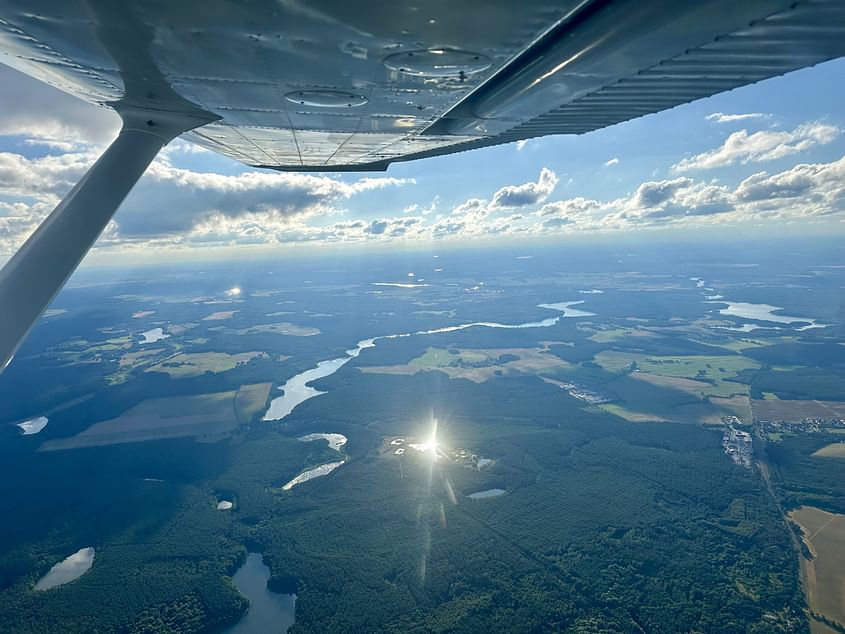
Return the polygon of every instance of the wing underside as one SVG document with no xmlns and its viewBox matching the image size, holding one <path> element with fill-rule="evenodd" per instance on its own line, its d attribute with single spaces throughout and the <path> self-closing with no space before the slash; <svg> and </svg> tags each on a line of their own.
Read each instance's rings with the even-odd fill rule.
<svg viewBox="0 0 845 634">
<path fill-rule="evenodd" d="M 845 3 L 840 0 L 765 0 L 681 2 L 674 0 L 523 0 L 405 1 L 277 0 L 183 2 L 90 0 L 0 0 L 0 61 L 96 104 L 154 112 L 200 111 L 215 121 L 184 134 L 183 138 L 247 164 L 286 170 L 379 170 L 393 162 L 444 154 L 552 134 L 580 134 L 844 55 Z"/>
</svg>

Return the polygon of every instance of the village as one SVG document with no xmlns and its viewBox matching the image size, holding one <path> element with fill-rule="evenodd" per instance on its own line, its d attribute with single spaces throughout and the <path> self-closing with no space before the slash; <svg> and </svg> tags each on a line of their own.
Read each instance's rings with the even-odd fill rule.
<svg viewBox="0 0 845 634">
<path fill-rule="evenodd" d="M 737 426 L 742 425 L 742 421 L 737 416 L 726 416 L 721 418 L 725 426 L 722 439 L 722 445 L 727 455 L 737 464 L 747 468 L 751 468 L 753 451 L 753 442 L 751 433 L 737 429 Z"/>
</svg>

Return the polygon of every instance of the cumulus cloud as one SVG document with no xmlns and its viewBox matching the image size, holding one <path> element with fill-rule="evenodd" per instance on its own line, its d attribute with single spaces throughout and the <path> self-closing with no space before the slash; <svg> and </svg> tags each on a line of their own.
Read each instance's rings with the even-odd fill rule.
<svg viewBox="0 0 845 634">
<path fill-rule="evenodd" d="M 558 176 L 551 170 L 543 166 L 537 182 L 531 182 L 520 185 L 508 185 L 498 190 L 493 196 L 491 206 L 496 209 L 522 207 L 544 202 L 554 190 L 558 182 Z"/>
<path fill-rule="evenodd" d="M 598 201 L 579 197 L 574 198 L 545 204 L 541 209 L 536 212 L 536 215 L 542 217 L 550 217 L 571 219 L 577 217 L 581 217 L 599 209 L 601 205 Z"/>
<path fill-rule="evenodd" d="M 845 157 L 833 162 L 816 164 L 799 164 L 788 170 L 772 175 L 765 172 L 756 173 L 740 183 L 735 192 L 736 199 L 742 203 L 748 212 L 761 215 L 783 217 L 804 217 L 825 216 L 845 212 Z"/>
<path fill-rule="evenodd" d="M 4 65 L 0 63 L 0 83 L 4 88 L 0 93 L 0 135 L 25 137 L 29 145 L 43 145 L 65 151 L 87 144 L 103 145 L 116 137 L 120 127 L 120 118 L 109 109 L 92 105 Z"/>
<path fill-rule="evenodd" d="M 764 130 L 749 134 L 747 129 L 732 133 L 719 148 L 684 159 L 674 166 L 673 170 L 678 172 L 710 169 L 742 163 L 769 161 L 805 151 L 813 147 L 830 143 L 839 135 L 840 129 L 836 126 L 819 122 L 814 122 L 801 125 L 791 131 Z"/>
<path fill-rule="evenodd" d="M 439 195 L 435 195 L 435 196 L 427 207 L 418 203 L 413 203 L 403 208 L 403 213 L 419 213 L 423 215 L 428 215 L 435 212 L 438 209 L 441 199 Z"/>
<path fill-rule="evenodd" d="M 170 240 L 181 234 L 191 234 L 200 239 L 221 229 L 227 236 L 238 229 L 246 238 L 257 233 L 257 225 L 277 227 L 298 218 L 323 215 L 338 211 L 343 202 L 361 193 L 409 184 L 412 180 L 387 177 L 365 178 L 350 181 L 306 174 L 248 171 L 233 175 L 199 172 L 173 166 L 166 156 L 154 162 L 121 207 L 114 219 L 116 235 L 127 241 L 163 238 Z M 3 250 L 8 252 L 25 239 L 36 221 L 40 221 L 79 180 L 97 157 L 97 151 L 85 150 L 35 158 L 9 152 L 0 152 L 0 191 L 4 196 L 19 198 L 26 212 L 18 208 L 14 216 L 6 209 L 3 232 Z M 243 222 L 224 222 L 236 219 Z"/>
<path fill-rule="evenodd" d="M 325 214 L 332 210 L 337 203 L 363 192 L 406 184 L 411 181 L 387 177 L 359 179 L 350 183 L 325 176 L 290 173 L 250 171 L 235 175 L 199 172 L 175 167 L 161 161 L 156 161 L 129 196 L 116 217 L 121 233 L 129 237 L 157 235 L 186 231 L 200 222 L 216 217 L 241 217 L 260 216 L 263 221 L 276 222 L 303 215 Z"/>
<path fill-rule="evenodd" d="M 761 113 L 743 113 L 729 114 L 720 112 L 716 112 L 706 116 L 705 119 L 712 122 L 719 123 L 729 123 L 759 119 L 765 119 L 770 118 L 771 114 Z"/>
<path fill-rule="evenodd" d="M 604 166 L 607 167 L 613 166 L 619 164 L 620 161 L 618 157 L 614 157 L 604 163 Z"/>
</svg>

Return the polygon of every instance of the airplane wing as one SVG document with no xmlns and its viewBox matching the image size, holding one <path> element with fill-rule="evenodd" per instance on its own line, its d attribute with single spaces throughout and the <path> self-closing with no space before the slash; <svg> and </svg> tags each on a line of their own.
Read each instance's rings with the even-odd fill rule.
<svg viewBox="0 0 845 634">
<path fill-rule="evenodd" d="M 0 272 L 0 367 L 7 363 L 22 338 L 70 275 L 160 147 L 177 136 L 252 166 L 301 171 L 385 170 L 388 164 L 554 134 L 580 134 L 845 55 L 845 0 L 520 0 L 372 0 L 365 2 L 331 0 L 0 0 L 0 61 L 88 101 L 117 110 L 125 127 L 110 149 Z"/>
<path fill-rule="evenodd" d="M 249 165 L 289 170 L 383 170 L 391 163 L 552 134 L 581 134 L 845 54 L 845 3 L 837 0 L 786 1 L 782 0 L 450 0 L 238 0 L 172 1 L 128 0 L 0 0 L 0 61 L 91 102 L 106 105 L 123 104 L 150 111 L 199 108 L 217 120 L 183 135 L 186 139 Z"/>
</svg>

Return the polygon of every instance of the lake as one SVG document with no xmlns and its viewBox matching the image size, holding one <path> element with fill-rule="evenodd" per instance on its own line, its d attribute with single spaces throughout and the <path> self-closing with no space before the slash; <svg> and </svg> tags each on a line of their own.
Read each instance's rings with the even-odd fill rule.
<svg viewBox="0 0 845 634">
<path fill-rule="evenodd" d="M 364 350 L 375 346 L 377 341 L 382 340 L 447 333 L 478 327 L 501 329 L 523 329 L 555 326 L 562 318 L 594 316 L 594 313 L 572 308 L 572 306 L 582 304 L 584 300 L 546 304 L 538 304 L 539 308 L 556 311 L 563 314 L 536 321 L 514 324 L 506 324 L 495 322 L 473 322 L 414 332 L 384 335 L 360 341 L 355 348 L 346 351 L 346 356 L 319 362 L 317 366 L 292 377 L 281 387 L 283 395 L 272 399 L 268 409 L 261 420 L 268 421 L 276 421 L 285 418 L 299 405 L 305 401 L 324 393 L 307 384 L 332 375 L 347 363 L 358 356 Z"/>
<path fill-rule="evenodd" d="M 563 312 L 563 317 L 567 318 L 576 317 L 580 317 L 595 316 L 595 313 L 590 312 L 570 307 L 584 303 L 584 299 L 580 301 L 574 301 L 545 304 L 539 304 L 538 307 L 548 309 L 555 310 Z"/>
<path fill-rule="evenodd" d="M 719 310 L 720 315 L 730 316 L 753 320 L 784 324 L 800 323 L 800 321 L 809 325 L 796 329 L 800 331 L 816 328 L 823 328 L 827 326 L 818 323 L 814 318 L 793 316 L 777 314 L 773 311 L 785 310 L 781 307 L 765 304 L 759 304 L 739 302 L 731 302 L 726 301 L 718 303 L 726 303 L 728 307 Z"/>
<path fill-rule="evenodd" d="M 468 497 L 471 499 L 483 499 L 487 498 L 496 497 L 502 495 L 506 492 L 504 489 L 496 488 L 486 490 L 482 491 L 471 494 Z"/>
<path fill-rule="evenodd" d="M 48 418 L 43 416 L 39 417 L 15 424 L 22 430 L 23 435 L 32 435 L 38 433 L 45 428 L 48 423 Z"/>
<path fill-rule="evenodd" d="M 313 433 L 298 438 L 299 441 L 306 442 L 310 442 L 318 440 L 326 440 L 328 443 L 330 448 L 336 451 L 340 451 L 343 446 L 347 443 L 347 437 L 342 434 L 336 433 Z"/>
<path fill-rule="evenodd" d="M 347 356 L 319 362 L 316 367 L 291 377 L 282 387 L 283 395 L 272 400 L 268 409 L 263 417 L 264 421 L 280 420 L 288 415 L 297 406 L 307 400 L 324 393 L 306 384 L 313 381 L 330 376 L 351 360 L 359 355 L 362 350 L 374 345 L 374 339 L 367 339 L 358 343 L 356 347 L 346 352 Z"/>
<path fill-rule="evenodd" d="M 233 577 L 233 581 L 239 592 L 249 600 L 250 604 L 247 612 L 236 625 L 226 630 L 226 634 L 246 634 L 285 633 L 295 620 L 296 594 L 279 594 L 271 592 L 266 586 L 270 576 L 270 569 L 264 564 L 262 556 L 258 553 L 249 553 L 246 560 Z"/>
<path fill-rule="evenodd" d="M 35 590 L 41 591 L 50 589 L 67 583 L 80 577 L 92 567 L 94 559 L 95 551 L 93 547 L 86 547 L 79 550 L 62 561 L 54 565 L 35 585 Z"/>
<path fill-rule="evenodd" d="M 305 471 L 301 473 L 282 487 L 283 490 L 287 491 L 297 485 L 315 478 L 327 475 L 337 468 L 344 464 L 345 460 L 327 463 Z"/>
<path fill-rule="evenodd" d="M 165 339 L 170 337 L 170 335 L 164 333 L 163 328 L 155 328 L 144 332 L 140 334 L 144 338 L 139 342 L 142 344 L 154 343 L 160 340 Z"/>
</svg>

